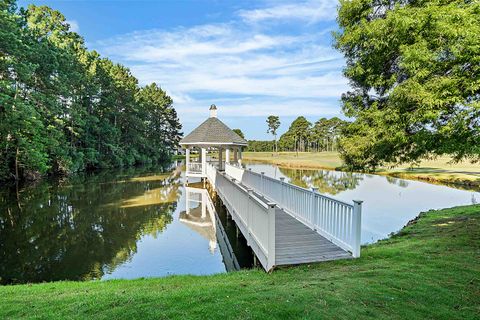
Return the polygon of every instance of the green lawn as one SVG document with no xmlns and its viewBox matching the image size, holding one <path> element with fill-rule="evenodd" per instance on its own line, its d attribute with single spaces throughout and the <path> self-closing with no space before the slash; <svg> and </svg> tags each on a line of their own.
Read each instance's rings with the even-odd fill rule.
<svg viewBox="0 0 480 320">
<path fill-rule="evenodd" d="M 237 272 L 212 276 L 179 276 L 157 279 L 75 282 L 64 282 L 0 287 L 0 319 L 38 318 L 45 319 L 65 318 L 126 319 L 232 319 L 275 319 L 304 318 L 348 319 L 371 318 L 396 319 L 480 319 L 480 205 L 475 205 L 427 212 L 392 238 L 363 248 L 361 259 L 340 261 L 280 269 L 268 274 L 258 270 Z"/>
<path fill-rule="evenodd" d="M 435 182 L 476 187 L 480 186 L 480 164 L 473 164 L 466 161 L 454 164 L 449 163 L 452 158 L 444 156 L 433 160 L 425 160 L 421 162 L 419 166 L 413 167 L 405 165 L 394 168 L 382 168 L 376 172 L 379 174 L 394 176 L 409 179 L 426 180 L 435 183 Z M 281 152 L 277 155 L 270 152 L 245 152 L 243 155 L 244 160 L 248 161 L 270 163 L 285 167 L 311 169 L 333 169 L 342 170 L 343 163 L 337 152 L 302 153 L 288 152 Z"/>
</svg>

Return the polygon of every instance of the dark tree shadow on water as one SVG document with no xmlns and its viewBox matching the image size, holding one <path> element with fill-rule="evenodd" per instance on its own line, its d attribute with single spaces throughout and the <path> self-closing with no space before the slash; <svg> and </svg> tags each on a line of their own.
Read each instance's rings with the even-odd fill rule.
<svg viewBox="0 0 480 320">
<path fill-rule="evenodd" d="M 54 181 L 43 181 L 34 186 L 27 187 L 20 191 L 18 201 L 15 189 L 0 189 L 0 283 L 4 284 L 64 280 L 76 280 L 97 279 L 112 271 L 119 265 L 130 259 L 137 249 L 137 241 L 145 235 L 158 236 L 172 220 L 172 214 L 175 210 L 181 193 L 181 172 L 177 170 L 164 171 L 164 169 L 141 168 L 128 170 L 103 172 L 98 174 L 85 174 Z"/>
<path fill-rule="evenodd" d="M 325 170 L 292 169 L 286 168 L 280 168 L 281 173 L 290 178 L 290 182 L 298 186 L 305 188 L 309 188 L 316 187 L 320 193 L 335 195 L 343 191 L 355 189 L 363 179 L 364 175 L 356 173 Z"/>
</svg>

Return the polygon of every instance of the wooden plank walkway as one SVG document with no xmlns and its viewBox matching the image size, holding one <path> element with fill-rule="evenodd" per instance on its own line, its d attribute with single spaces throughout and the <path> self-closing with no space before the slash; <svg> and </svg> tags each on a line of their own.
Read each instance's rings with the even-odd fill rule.
<svg viewBox="0 0 480 320">
<path fill-rule="evenodd" d="M 328 240 L 293 217 L 281 210 L 281 213 L 276 215 L 276 243 L 275 247 L 276 253 L 276 266 L 319 262 L 332 260 L 353 258 L 351 254 Z"/>
<path fill-rule="evenodd" d="M 219 173 L 207 166 L 208 179 L 224 204 L 265 270 L 269 271 L 276 266 L 313 263 L 334 260 L 354 258 L 354 254 L 349 250 L 325 237 L 277 205 L 272 207 L 272 201 L 257 190 L 245 186 L 240 179 L 235 179 L 225 173 Z M 266 219 L 272 215 L 273 214 L 276 219 Z M 274 233 L 269 232 L 274 229 Z"/>
<path fill-rule="evenodd" d="M 276 214 L 275 233 L 275 266 L 303 264 L 353 258 L 351 253 L 338 246 L 287 213 L 283 209 Z M 261 194 L 254 192 L 257 197 L 266 203 L 271 202 Z"/>
</svg>

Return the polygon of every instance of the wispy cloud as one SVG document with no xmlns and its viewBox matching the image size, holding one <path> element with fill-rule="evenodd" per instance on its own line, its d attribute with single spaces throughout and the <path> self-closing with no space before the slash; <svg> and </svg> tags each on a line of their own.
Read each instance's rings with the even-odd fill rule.
<svg viewBox="0 0 480 320">
<path fill-rule="evenodd" d="M 314 1 L 297 4 L 284 4 L 268 8 L 240 12 L 238 19 L 225 23 L 215 23 L 171 30 L 149 30 L 139 31 L 99 42 L 94 45 L 100 52 L 126 64 L 143 84 L 157 82 L 172 96 L 182 121 L 186 123 L 200 122 L 206 115 L 207 107 L 212 103 L 219 105 L 221 114 L 231 117 L 278 115 L 282 116 L 305 115 L 319 116 L 339 114 L 338 100 L 349 84 L 340 72 L 345 61 L 331 46 L 330 30 L 335 26 L 331 23 L 318 28 L 315 33 L 299 28 L 296 32 L 272 30 L 258 25 L 251 27 L 245 20 L 259 22 L 275 17 L 286 18 L 287 10 L 291 17 L 303 17 L 308 20 L 331 20 L 332 13 L 306 13 L 307 8 L 313 8 Z M 315 1 L 322 8 L 331 8 L 330 1 Z M 186 131 L 192 128 L 187 125 Z"/>
<path fill-rule="evenodd" d="M 309 1 L 299 1 L 292 3 L 283 3 L 278 5 L 262 8 L 250 10 L 240 10 L 239 14 L 245 21 L 254 23 L 266 21 L 279 21 L 284 22 L 287 20 L 293 20 L 306 21 L 310 23 L 335 19 L 336 13 L 337 2 L 330 0 L 313 0 Z"/>
</svg>

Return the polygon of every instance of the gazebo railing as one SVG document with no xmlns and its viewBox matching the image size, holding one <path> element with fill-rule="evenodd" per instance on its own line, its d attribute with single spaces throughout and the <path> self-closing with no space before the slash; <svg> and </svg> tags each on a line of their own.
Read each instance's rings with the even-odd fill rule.
<svg viewBox="0 0 480 320">
<path fill-rule="evenodd" d="M 192 173 L 199 174 L 203 172 L 203 168 L 202 163 L 193 162 L 189 162 L 188 164 L 187 162 L 187 173 Z"/>
</svg>

